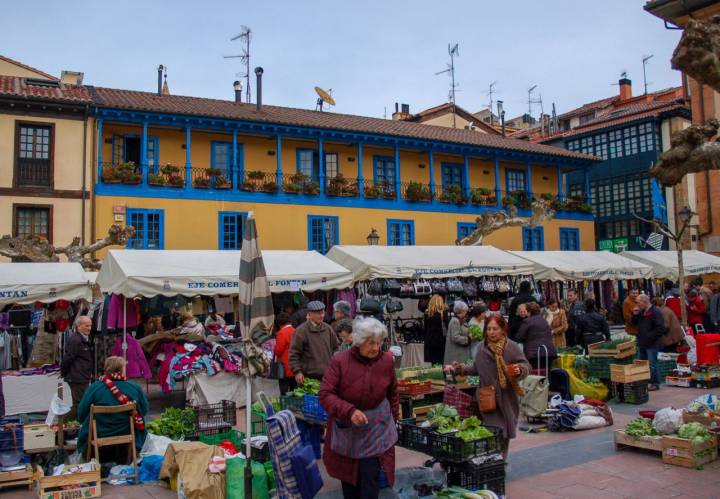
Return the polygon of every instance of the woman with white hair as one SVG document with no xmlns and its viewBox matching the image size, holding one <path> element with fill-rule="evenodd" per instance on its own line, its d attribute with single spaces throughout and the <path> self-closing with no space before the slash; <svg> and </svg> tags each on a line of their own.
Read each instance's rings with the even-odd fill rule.
<svg viewBox="0 0 720 499">
<path fill-rule="evenodd" d="M 395 453 L 394 448 L 397 437 L 395 422 L 399 417 L 399 398 L 392 354 L 381 351 L 382 342 L 387 336 L 387 328 L 375 318 L 365 318 L 354 321 L 352 332 L 352 348 L 337 354 L 333 357 L 322 379 L 319 395 L 321 404 L 327 412 L 328 418 L 323 460 L 329 475 L 341 481 L 344 498 L 377 498 L 379 494 L 379 471 L 384 471 L 390 485 L 394 484 Z"/>
<path fill-rule="evenodd" d="M 455 301 L 453 307 L 454 317 L 449 321 L 445 347 L 444 364 L 451 364 L 454 362 L 464 363 L 469 360 L 470 352 L 470 339 L 466 320 L 468 312 L 468 306 L 465 302 L 459 301 Z"/>
</svg>

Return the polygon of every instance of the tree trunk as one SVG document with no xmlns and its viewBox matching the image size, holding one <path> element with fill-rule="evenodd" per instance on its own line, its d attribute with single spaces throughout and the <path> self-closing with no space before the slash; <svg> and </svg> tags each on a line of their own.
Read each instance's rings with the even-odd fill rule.
<svg viewBox="0 0 720 499">
<path fill-rule="evenodd" d="M 686 298 L 684 290 L 684 281 L 685 277 L 683 257 L 683 249 L 680 241 L 676 241 L 677 248 L 678 270 L 678 278 L 679 282 L 678 285 L 680 294 L 681 302 L 681 323 L 684 329 L 687 325 L 687 317 Z"/>
</svg>

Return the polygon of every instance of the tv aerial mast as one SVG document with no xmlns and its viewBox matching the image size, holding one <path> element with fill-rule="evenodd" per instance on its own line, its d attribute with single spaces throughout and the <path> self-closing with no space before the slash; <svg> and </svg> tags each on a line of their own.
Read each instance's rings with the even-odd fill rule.
<svg viewBox="0 0 720 499">
<path fill-rule="evenodd" d="M 489 85 L 489 89 L 484 93 L 489 96 L 489 105 L 488 109 L 490 110 L 490 125 L 492 126 L 494 122 L 494 117 L 493 110 L 494 104 L 493 95 L 497 92 L 495 92 L 494 88 L 497 82 L 495 81 Z"/>
<path fill-rule="evenodd" d="M 446 69 L 442 71 L 435 73 L 435 75 L 441 75 L 439 74 L 449 73 L 451 80 L 451 85 L 449 94 L 450 102 L 452 103 L 453 111 L 453 128 L 456 128 L 456 101 L 455 99 L 456 89 L 459 83 L 456 83 L 455 78 L 454 57 L 459 55 L 459 47 L 458 42 L 454 44 L 448 44 L 448 51 L 451 60 Z"/>
<path fill-rule="evenodd" d="M 643 68 L 644 88 L 644 94 L 646 95 L 648 92 L 648 83 L 646 75 L 646 66 L 648 62 L 648 61 L 655 55 L 651 54 L 642 57 Z"/>
<path fill-rule="evenodd" d="M 241 63 L 245 65 L 244 72 L 236 73 L 237 76 L 246 80 L 245 86 L 246 88 L 246 102 L 251 103 L 251 94 L 250 77 L 251 73 L 250 68 L 250 51 L 251 29 L 246 26 L 241 26 L 241 32 L 237 35 L 231 38 L 230 41 L 240 40 L 241 44 L 241 53 L 237 55 L 223 56 L 225 58 L 239 58 Z"/>
</svg>

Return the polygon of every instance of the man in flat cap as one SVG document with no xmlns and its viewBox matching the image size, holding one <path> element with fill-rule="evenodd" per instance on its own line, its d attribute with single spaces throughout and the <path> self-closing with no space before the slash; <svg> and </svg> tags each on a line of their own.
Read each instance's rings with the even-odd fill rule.
<svg viewBox="0 0 720 499">
<path fill-rule="evenodd" d="M 306 377 L 320 380 L 324 373 L 335 351 L 339 345 L 338 337 L 330 326 L 323 321 L 325 314 L 325 305 L 319 301 L 311 301 L 307 306 L 307 320 L 297 328 L 292 337 L 289 355 L 289 362 L 291 370 L 295 373 L 295 379 L 298 385 L 303 385 Z"/>
</svg>

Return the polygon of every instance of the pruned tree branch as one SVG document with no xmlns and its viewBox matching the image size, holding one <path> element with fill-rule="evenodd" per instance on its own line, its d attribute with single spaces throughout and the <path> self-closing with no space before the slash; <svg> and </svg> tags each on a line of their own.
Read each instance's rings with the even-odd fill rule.
<svg viewBox="0 0 720 499">
<path fill-rule="evenodd" d="M 720 16 L 713 16 L 706 20 L 690 19 L 685 27 L 684 33 L 675 50 L 671 62 L 673 68 L 683 72 L 698 82 L 712 87 L 715 91 L 720 92 Z"/>
<path fill-rule="evenodd" d="M 517 217 L 517 207 L 511 206 L 506 210 L 484 213 L 476 218 L 477 225 L 473 232 L 464 238 L 456 241 L 456 245 L 482 245 L 484 238 L 490 234 L 503 228 L 517 226 L 530 226 L 532 227 L 540 225 L 543 221 L 552 219 L 555 215 L 555 211 L 550 206 L 549 202 L 544 199 L 535 199 L 531 205 L 532 213 L 530 218 Z"/>
<path fill-rule="evenodd" d="M 122 226 L 115 224 L 109 228 L 107 237 L 87 245 L 80 245 L 80 238 L 75 237 L 69 245 L 62 247 L 54 247 L 45 239 L 34 237 L 27 238 L 13 237 L 6 235 L 0 238 L 0 255 L 10 258 L 15 261 L 32 262 L 55 262 L 59 261 L 58 255 L 62 254 L 66 255 L 68 261 L 80 263 L 87 270 L 97 270 L 99 267 L 98 263 L 84 256 L 109 246 L 118 245 L 124 246 L 135 234 L 134 226 Z"/>
<path fill-rule="evenodd" d="M 667 225 L 655 219 L 647 219 L 638 215 L 634 212 L 630 212 L 634 217 L 646 223 L 653 225 L 656 231 L 676 242 L 679 239 L 677 235 L 672 232 Z"/>
<path fill-rule="evenodd" d="M 661 155 L 658 163 L 650 168 L 650 174 L 657 179 L 663 186 L 670 187 L 679 183 L 686 174 L 715 169 L 720 169 L 720 143 L 716 142 L 720 121 L 711 118 L 707 123 L 699 125 L 693 125 L 672 135 L 671 148 Z"/>
</svg>

